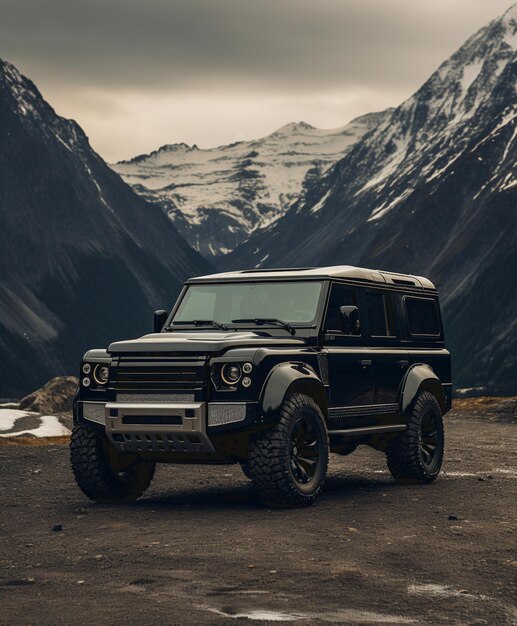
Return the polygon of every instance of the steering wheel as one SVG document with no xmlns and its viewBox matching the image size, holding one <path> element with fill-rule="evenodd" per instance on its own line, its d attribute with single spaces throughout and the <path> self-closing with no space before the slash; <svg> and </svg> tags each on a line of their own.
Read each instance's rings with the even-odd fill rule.
<svg viewBox="0 0 517 626">
<path fill-rule="evenodd" d="M 289 314 L 290 319 L 293 321 L 302 321 L 307 322 L 312 320 L 314 316 L 312 312 L 305 310 L 297 310 Z"/>
</svg>

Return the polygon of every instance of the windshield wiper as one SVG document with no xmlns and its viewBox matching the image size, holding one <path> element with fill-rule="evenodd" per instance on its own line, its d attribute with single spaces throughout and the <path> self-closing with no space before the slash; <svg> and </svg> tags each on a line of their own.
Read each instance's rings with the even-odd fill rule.
<svg viewBox="0 0 517 626">
<path fill-rule="evenodd" d="M 296 331 L 289 323 L 279 319 L 275 318 L 243 318 L 241 319 L 236 319 L 232 320 L 232 323 L 252 323 L 256 325 L 274 324 L 282 327 L 286 330 L 292 335 L 295 335 Z"/>
<path fill-rule="evenodd" d="M 222 330 L 228 330 L 228 327 L 221 323 L 214 320 L 193 320 L 191 321 L 173 321 L 170 326 L 167 327 L 167 329 L 172 329 L 173 326 L 178 325 L 192 325 L 197 326 L 210 325 L 218 328 Z"/>
</svg>

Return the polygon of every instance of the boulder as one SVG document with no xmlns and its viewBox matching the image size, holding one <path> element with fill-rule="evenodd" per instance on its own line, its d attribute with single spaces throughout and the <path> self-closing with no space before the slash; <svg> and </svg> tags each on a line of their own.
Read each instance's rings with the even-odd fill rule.
<svg viewBox="0 0 517 626">
<path fill-rule="evenodd" d="M 18 408 L 22 409 L 48 415 L 71 412 L 73 398 L 77 390 L 79 382 L 77 378 L 73 376 L 62 376 L 53 378 L 41 388 L 33 392 L 21 400 Z"/>
</svg>

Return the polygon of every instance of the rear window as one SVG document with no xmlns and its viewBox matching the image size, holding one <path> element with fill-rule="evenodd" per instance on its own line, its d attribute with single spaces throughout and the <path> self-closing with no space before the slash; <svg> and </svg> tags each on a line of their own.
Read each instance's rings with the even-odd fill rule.
<svg viewBox="0 0 517 626">
<path fill-rule="evenodd" d="M 411 335 L 417 335 L 440 336 L 440 328 L 437 305 L 436 301 L 432 299 L 405 297 L 405 305 L 408 323 L 409 331 Z"/>
<path fill-rule="evenodd" d="M 370 336 L 381 337 L 395 337 L 395 324 L 392 305 L 390 296 L 386 294 L 376 293 L 367 293 L 366 297 L 369 325 L 369 332 Z"/>
</svg>

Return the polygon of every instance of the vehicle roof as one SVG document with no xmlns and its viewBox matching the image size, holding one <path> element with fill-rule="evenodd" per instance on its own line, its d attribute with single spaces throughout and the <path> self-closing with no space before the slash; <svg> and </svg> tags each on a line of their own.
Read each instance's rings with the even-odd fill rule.
<svg viewBox="0 0 517 626">
<path fill-rule="evenodd" d="M 435 286 L 429 279 L 419 276 L 363 268 L 345 265 L 338 266 L 292 268 L 258 269 L 233 271 L 192 278 L 186 283 L 208 282 L 243 281 L 271 279 L 284 279 L 319 278 L 327 279 L 332 278 L 350 279 L 356 281 L 377 284 L 381 283 L 401 287 L 435 290 Z"/>
</svg>

